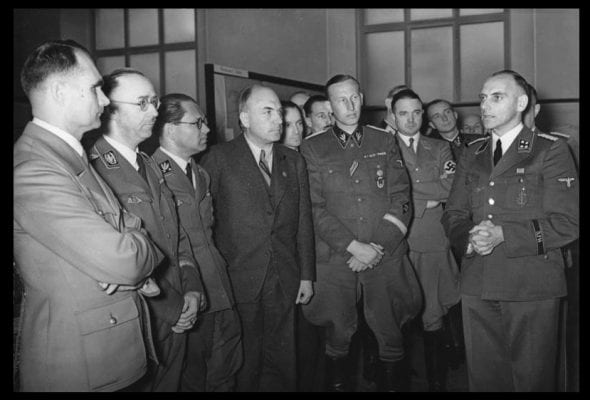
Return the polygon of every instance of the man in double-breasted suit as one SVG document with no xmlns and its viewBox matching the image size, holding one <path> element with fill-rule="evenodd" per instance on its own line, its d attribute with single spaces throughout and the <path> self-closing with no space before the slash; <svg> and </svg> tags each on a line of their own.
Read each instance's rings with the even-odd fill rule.
<svg viewBox="0 0 590 400">
<path fill-rule="evenodd" d="M 526 108 L 529 96 L 527 81 L 514 71 L 506 70 L 494 74 L 486 80 L 480 93 L 482 118 L 485 128 L 491 130 L 491 136 L 471 142 L 460 160 L 442 221 L 453 246 L 462 252 L 461 290 L 469 390 L 474 391 L 555 391 L 555 372 L 560 298 L 567 294 L 563 258 L 559 248 L 578 238 L 579 215 L 578 182 L 574 163 L 565 141 L 543 133 L 533 133 L 522 124 L 522 113 Z"/>
<path fill-rule="evenodd" d="M 14 258 L 24 284 L 25 297 L 22 303 L 21 320 L 20 391 L 114 391 L 128 386 L 145 374 L 147 365 L 145 345 L 151 348 L 150 337 L 141 335 L 145 326 L 149 327 L 146 307 L 137 289 L 160 261 L 161 256 L 142 229 L 139 218 L 123 210 L 113 193 L 88 162 L 80 142 L 83 133 L 100 125 L 99 115 L 109 102 L 100 88 L 101 78 L 87 50 L 74 41 L 48 41 L 35 49 L 26 61 L 21 76 L 23 88 L 31 102 L 33 118 L 14 146 Z"/>
<path fill-rule="evenodd" d="M 207 172 L 195 162 L 192 155 L 206 150 L 208 129 L 206 118 L 195 100 L 184 94 L 173 93 L 163 97 L 153 132 L 159 139 L 160 145 L 152 155 L 165 179 L 168 186 L 174 194 L 181 224 L 188 234 L 194 256 L 198 264 L 207 298 L 207 308 L 200 316 L 196 324 L 188 333 L 188 343 L 185 361 L 186 365 L 181 382 L 181 391 L 230 391 L 235 389 L 235 375 L 242 362 L 241 330 L 226 264 L 213 242 L 212 232 L 213 214 L 211 194 L 209 190 L 210 178 Z"/>
<path fill-rule="evenodd" d="M 424 296 L 424 309 L 421 316 L 423 328 L 425 362 L 429 391 L 446 391 L 447 358 L 445 353 L 443 329 L 443 318 L 448 314 L 451 307 L 459 302 L 459 270 L 450 249 L 450 245 L 440 221 L 443 211 L 442 203 L 446 201 L 452 184 L 455 171 L 455 163 L 449 146 L 445 141 L 434 139 L 420 134 L 423 110 L 421 101 L 418 95 L 409 88 L 395 94 L 392 101 L 392 108 L 397 131 L 396 136 L 411 180 L 414 215 L 409 228 L 408 240 L 411 261 L 418 275 Z"/>
<path fill-rule="evenodd" d="M 241 92 L 239 104 L 239 118 L 245 132 L 233 140 L 213 147 L 203 158 L 201 164 L 210 175 L 215 214 L 215 237 L 217 246 L 228 263 L 228 270 L 236 299 L 243 332 L 244 363 L 237 376 L 237 391 L 295 391 L 295 344 L 294 307 L 296 303 L 307 303 L 313 294 L 312 282 L 315 278 L 314 243 L 308 180 L 304 159 L 297 152 L 275 143 L 280 139 L 282 121 L 280 101 L 274 91 L 264 86 L 254 85 Z"/>
<path fill-rule="evenodd" d="M 111 102 L 103 126 L 104 135 L 99 137 L 89 152 L 89 158 L 98 172 L 109 185 L 127 210 L 141 217 L 145 228 L 154 242 L 166 257 L 156 269 L 154 276 L 161 290 L 161 294 L 148 298 L 156 337 L 156 349 L 159 360 L 158 366 L 153 365 L 150 373 L 136 389 L 155 391 L 179 391 L 186 348 L 186 332 L 195 324 L 198 309 L 206 305 L 199 274 L 186 233 L 179 223 L 173 195 L 166 185 L 160 170 L 152 159 L 143 153 L 137 151 L 138 144 L 150 137 L 157 112 L 158 101 L 153 86 L 141 72 L 131 69 L 119 69 L 104 77 L 103 89 Z"/>
</svg>

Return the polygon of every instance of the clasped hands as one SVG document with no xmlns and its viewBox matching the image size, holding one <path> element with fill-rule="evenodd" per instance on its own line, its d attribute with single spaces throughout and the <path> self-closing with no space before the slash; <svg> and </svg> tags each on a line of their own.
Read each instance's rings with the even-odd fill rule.
<svg viewBox="0 0 590 400">
<path fill-rule="evenodd" d="M 468 255 L 474 252 L 483 256 L 490 254 L 496 246 L 504 241 L 503 231 L 502 226 L 493 224 L 490 220 L 483 220 L 469 231 L 469 241 L 466 253 Z"/>
<path fill-rule="evenodd" d="M 179 318 L 175 325 L 172 327 L 172 331 L 176 333 L 181 333 L 192 328 L 196 322 L 198 312 L 204 310 L 206 306 L 206 299 L 204 294 L 196 291 L 190 291 L 184 294 L 184 304 Z"/>
<path fill-rule="evenodd" d="M 353 240 L 347 248 L 347 251 L 353 255 L 347 262 L 347 263 L 353 272 L 362 272 L 368 268 L 372 268 L 379 264 L 384 254 L 384 250 L 381 245 L 374 243 L 369 243 L 369 244 Z"/>
</svg>

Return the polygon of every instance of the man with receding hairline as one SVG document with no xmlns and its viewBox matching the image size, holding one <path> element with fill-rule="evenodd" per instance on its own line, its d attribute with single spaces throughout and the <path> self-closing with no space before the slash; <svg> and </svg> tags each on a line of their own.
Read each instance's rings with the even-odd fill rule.
<svg viewBox="0 0 590 400">
<path fill-rule="evenodd" d="M 579 224 L 578 179 L 573 160 L 565 142 L 556 136 L 532 131 L 522 124 L 522 115 L 529 101 L 530 94 L 526 80 L 515 71 L 505 70 L 494 74 L 486 80 L 480 93 L 482 120 L 491 135 L 471 142 L 461 157 L 442 221 L 452 245 L 463 254 L 461 284 L 465 347 L 470 391 L 555 391 L 555 372 L 560 298 L 567 294 L 563 260 L 560 248 L 578 238 Z"/>
<path fill-rule="evenodd" d="M 282 133 L 282 113 L 280 100 L 272 89 L 258 84 L 245 89 L 239 97 L 239 118 L 244 130 L 243 134 L 229 142 L 213 146 L 200 162 L 211 177 L 211 191 L 215 216 L 215 237 L 218 248 L 227 262 L 239 314 L 242 323 L 244 363 L 237 375 L 236 391 L 294 391 L 296 387 L 295 332 L 295 305 L 308 303 L 313 294 L 312 282 L 315 278 L 314 242 L 308 179 L 304 159 L 298 152 L 281 145 L 275 145 Z"/>
</svg>

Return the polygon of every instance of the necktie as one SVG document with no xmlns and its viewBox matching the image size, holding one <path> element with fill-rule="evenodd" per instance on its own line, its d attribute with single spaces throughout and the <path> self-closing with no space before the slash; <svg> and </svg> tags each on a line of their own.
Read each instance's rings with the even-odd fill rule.
<svg viewBox="0 0 590 400">
<path fill-rule="evenodd" d="M 136 159 L 138 166 L 138 171 L 139 173 L 146 182 L 147 184 L 148 180 L 147 178 L 146 167 L 144 161 L 140 153 L 136 153 Z"/>
<path fill-rule="evenodd" d="M 410 138 L 409 141 L 410 145 L 409 143 L 409 147 L 411 151 L 411 152 L 415 154 L 414 145 L 413 146 L 414 142 L 414 138 Z"/>
<path fill-rule="evenodd" d="M 193 185 L 192 166 L 190 160 L 187 164 L 185 173 L 191 183 L 191 186 L 193 186 Z"/>
<path fill-rule="evenodd" d="M 494 161 L 494 166 L 497 165 L 497 164 L 502 156 L 502 150 L 501 139 L 498 139 L 496 143 L 496 146 L 493 157 Z"/>
<path fill-rule="evenodd" d="M 270 170 L 267 163 L 265 156 L 265 151 L 261 149 L 260 155 L 259 166 L 263 173 L 263 175 L 268 185 L 270 186 L 271 174 Z"/>
</svg>

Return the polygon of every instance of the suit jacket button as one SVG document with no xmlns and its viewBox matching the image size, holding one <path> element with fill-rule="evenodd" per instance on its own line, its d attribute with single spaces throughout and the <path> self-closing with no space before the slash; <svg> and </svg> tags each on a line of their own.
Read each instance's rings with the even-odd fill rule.
<svg viewBox="0 0 590 400">
<path fill-rule="evenodd" d="M 491 197 L 488 201 L 488 202 L 490 205 L 494 205 L 495 204 L 495 200 L 492 198 Z"/>
<path fill-rule="evenodd" d="M 112 313 L 110 316 L 109 323 L 112 325 L 116 324 L 117 322 L 116 318 L 112 316 Z"/>
</svg>

